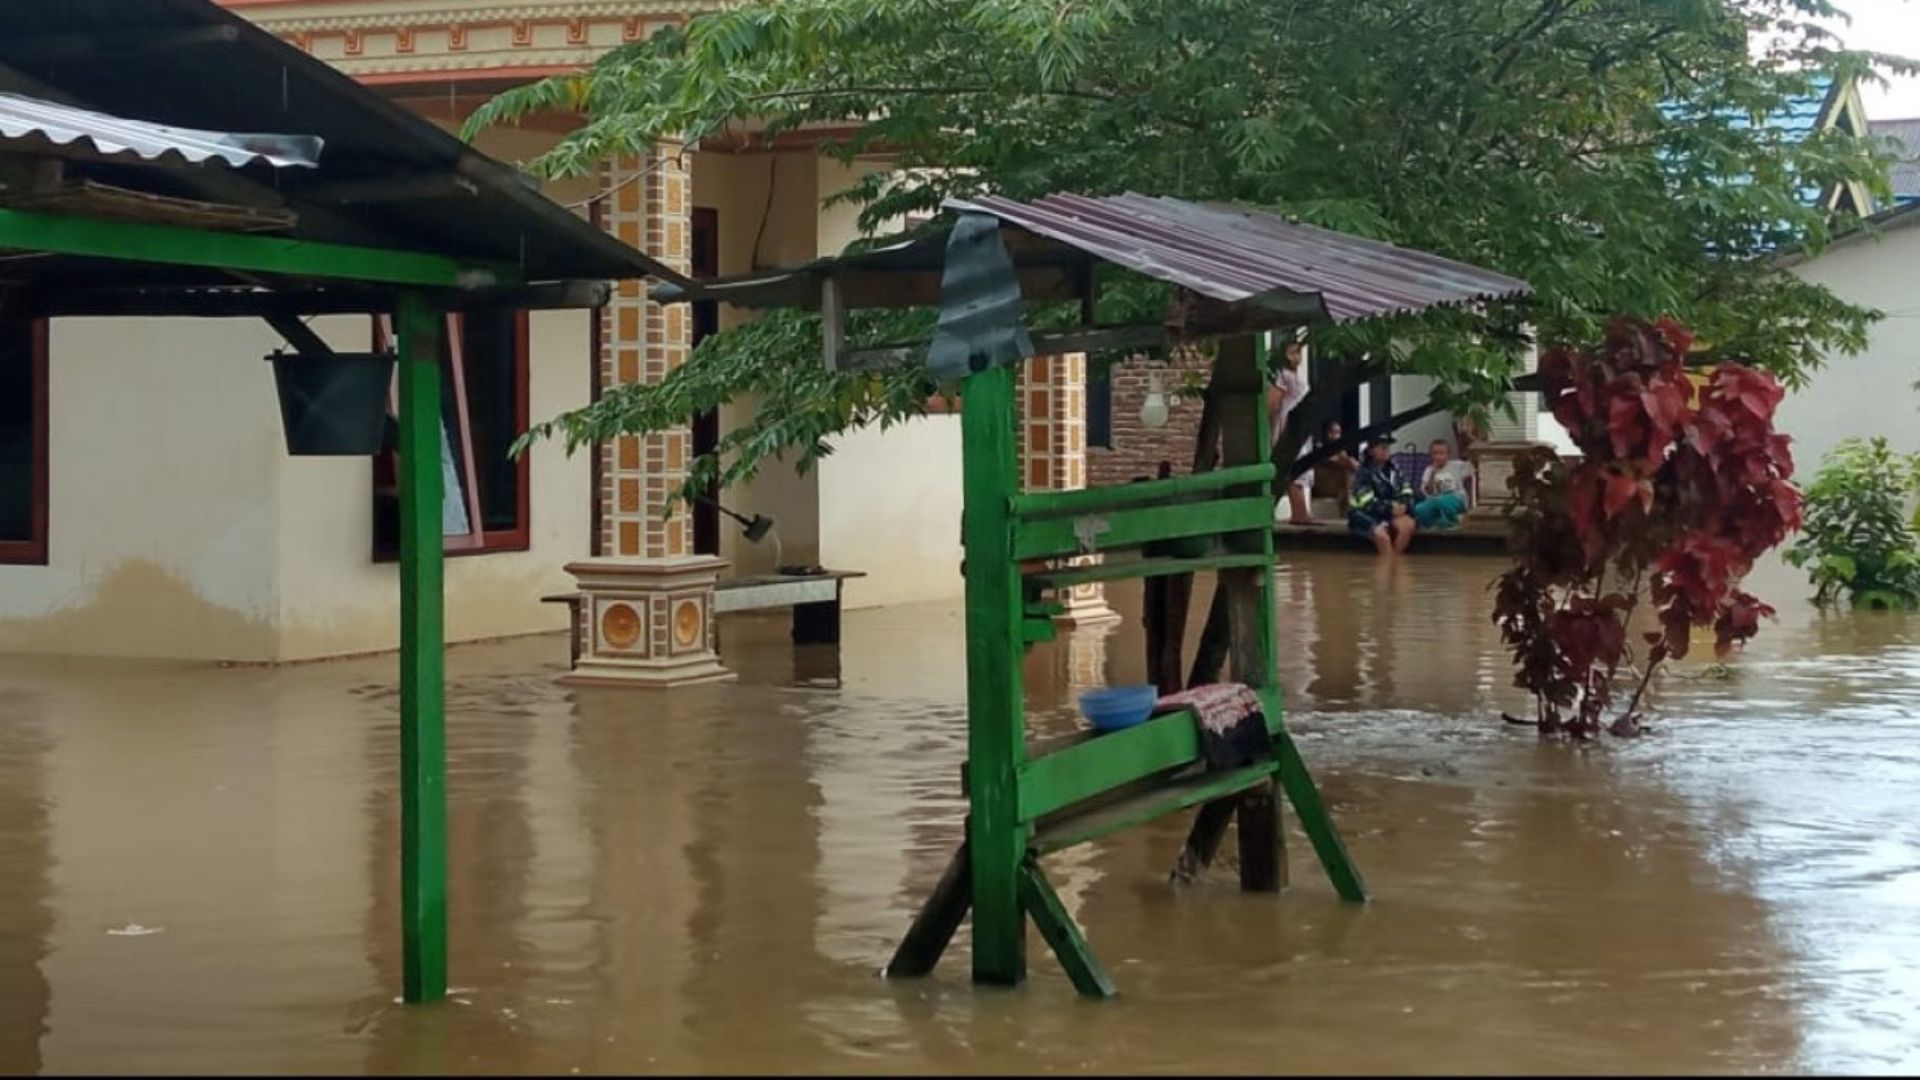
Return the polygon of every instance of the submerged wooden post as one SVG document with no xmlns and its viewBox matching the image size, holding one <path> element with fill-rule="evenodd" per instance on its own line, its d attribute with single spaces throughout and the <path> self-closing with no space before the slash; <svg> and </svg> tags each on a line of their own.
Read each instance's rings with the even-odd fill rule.
<svg viewBox="0 0 1920 1080">
<path fill-rule="evenodd" d="M 397 313 L 399 402 L 401 778 L 402 937 L 404 998 L 409 1002 L 430 1002 L 444 998 L 447 984 L 447 816 L 445 783 L 443 558 L 440 365 L 441 319 L 416 292 L 401 295 Z"/>
<path fill-rule="evenodd" d="M 1020 878 L 1028 841 L 1018 816 L 1016 774 L 1024 754 L 1024 710 L 1020 651 L 1022 604 L 1018 569 L 1013 557 L 1009 498 L 1017 489 L 1013 369 L 1001 365 L 971 375 L 962 383 L 963 478 L 970 803 L 969 839 L 973 902 L 973 974 L 975 981 L 1013 985 L 1025 978 L 1025 928 Z"/>
</svg>

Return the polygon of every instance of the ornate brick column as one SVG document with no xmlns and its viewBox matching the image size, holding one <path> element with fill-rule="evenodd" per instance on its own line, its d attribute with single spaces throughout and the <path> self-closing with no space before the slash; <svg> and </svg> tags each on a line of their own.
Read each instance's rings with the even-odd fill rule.
<svg viewBox="0 0 1920 1080">
<path fill-rule="evenodd" d="M 690 524 L 684 511 L 667 520 L 662 512 L 686 475 L 692 433 L 683 426 L 643 436 L 621 436 L 601 447 L 600 557 L 568 565 L 581 587 L 586 625 L 579 664 L 565 681 L 670 686 L 731 677 L 714 652 L 713 590 L 725 560 L 691 554 Z M 678 143 L 661 143 L 649 155 L 608 168 L 605 181 L 613 194 L 602 202 L 602 225 L 607 231 L 672 268 L 685 273 L 691 256 L 690 181 Z M 659 382 L 685 361 L 690 350 L 691 316 L 686 305 L 662 306 L 647 299 L 643 281 L 623 282 L 601 314 L 601 386 Z"/>
<path fill-rule="evenodd" d="M 1020 452 L 1023 487 L 1029 490 L 1074 490 L 1087 486 L 1085 404 L 1085 354 L 1066 355 L 1033 358 L 1021 373 L 1018 399 L 1021 403 Z M 1049 596 L 1066 607 L 1055 622 L 1070 626 L 1110 622 L 1120 618 L 1104 601 L 1103 585 L 1089 582 Z M 1075 564 L 1099 561 L 1097 555 L 1070 560 Z"/>
</svg>

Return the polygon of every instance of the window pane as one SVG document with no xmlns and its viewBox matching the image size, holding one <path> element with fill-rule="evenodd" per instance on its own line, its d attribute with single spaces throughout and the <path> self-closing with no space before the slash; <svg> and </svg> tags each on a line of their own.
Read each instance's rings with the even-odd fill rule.
<svg viewBox="0 0 1920 1080">
<path fill-rule="evenodd" d="M 36 400 L 33 325 L 26 321 L 0 320 L 0 541 L 32 541 L 35 467 L 34 410 Z"/>
<path fill-rule="evenodd" d="M 521 320 L 516 312 L 503 310 L 467 312 L 464 356 L 470 432 L 483 528 L 488 531 L 511 531 L 521 526 L 518 517 L 520 470 L 508 452 L 519 431 L 519 345 Z"/>
</svg>

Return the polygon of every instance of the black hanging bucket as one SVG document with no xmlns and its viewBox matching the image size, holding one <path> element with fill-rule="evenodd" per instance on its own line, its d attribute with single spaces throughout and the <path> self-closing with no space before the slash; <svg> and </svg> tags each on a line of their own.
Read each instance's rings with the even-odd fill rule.
<svg viewBox="0 0 1920 1080">
<path fill-rule="evenodd" d="M 277 352 L 267 358 L 272 363 L 288 453 L 297 456 L 369 456 L 381 450 L 387 419 L 386 403 L 395 363 L 392 355 L 375 353 L 338 353 L 323 357 Z"/>
</svg>

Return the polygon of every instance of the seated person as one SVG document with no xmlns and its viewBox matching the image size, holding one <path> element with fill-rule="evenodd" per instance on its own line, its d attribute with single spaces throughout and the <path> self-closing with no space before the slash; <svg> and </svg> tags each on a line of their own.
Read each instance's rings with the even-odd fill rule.
<svg viewBox="0 0 1920 1080">
<path fill-rule="evenodd" d="M 1343 447 L 1330 457 L 1321 461 L 1308 474 L 1313 498 L 1327 498 L 1342 502 L 1352 490 L 1354 475 L 1360 463 Z M 1343 428 L 1340 420 L 1329 420 L 1323 427 L 1317 447 L 1338 446 L 1343 436 Z"/>
<path fill-rule="evenodd" d="M 1391 435 L 1378 435 L 1368 441 L 1365 460 L 1357 471 L 1350 500 L 1349 528 L 1356 533 L 1371 538 L 1379 555 L 1388 555 L 1405 552 L 1417 525 L 1411 514 L 1416 501 L 1412 488 L 1399 474 L 1391 459 L 1392 441 Z"/>
<path fill-rule="evenodd" d="M 1448 444 L 1443 440 L 1434 440 L 1430 447 L 1430 460 L 1422 475 L 1419 488 L 1420 497 L 1414 509 L 1416 524 L 1423 529 L 1450 529 L 1458 527 L 1460 515 L 1468 509 L 1466 489 L 1473 475 L 1473 467 L 1465 461 L 1451 460 Z"/>
</svg>

